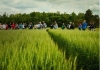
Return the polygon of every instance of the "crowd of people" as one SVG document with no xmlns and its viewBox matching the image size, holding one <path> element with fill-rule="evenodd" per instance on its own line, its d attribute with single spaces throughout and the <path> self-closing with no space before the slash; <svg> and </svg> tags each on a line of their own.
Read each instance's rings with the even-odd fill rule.
<svg viewBox="0 0 100 70">
<path fill-rule="evenodd" d="M 90 24 L 89 28 L 91 31 L 95 31 L 96 26 L 95 26 L 94 22 L 90 22 Z"/>
<path fill-rule="evenodd" d="M 84 20 L 82 24 L 80 22 L 79 27 L 78 25 L 79 30 L 86 30 L 87 26 L 86 20 Z"/>
<path fill-rule="evenodd" d="M 23 23 L 17 24 L 19 23 L 13 23 L 15 22 L 7 24 L 1 24 L 0 22 L 0 29 L 2 30 L 15 29 L 27 29 L 25 28 L 34 29 L 32 28 L 37 29 L 44 29 L 48 26 L 47 25 L 43 20 L 43 24 L 42 22 L 40 22 L 37 24 L 32 25 L 34 24 L 31 22 L 29 24 Z"/>
<path fill-rule="evenodd" d="M 94 23 L 95 22 L 90 22 L 89 26 L 87 26 L 87 24 L 85 20 L 84 20 L 82 24 L 80 23 L 78 27 L 80 31 L 81 30 L 86 30 L 86 28 L 89 28 L 89 30 L 94 31 L 95 31 L 95 27 L 96 27 Z"/>
<path fill-rule="evenodd" d="M 45 21 L 41 22 L 37 23 L 39 24 L 34 24 L 34 29 L 46 29 L 47 27 L 47 23 L 46 25 Z"/>
<path fill-rule="evenodd" d="M 14 23 L 5 24 L 7 23 L 3 24 L 0 23 L 0 29 L 4 30 L 13 29 L 24 29 L 28 26 L 27 25 L 26 23 L 22 23 L 18 24 L 13 22 Z"/>
<path fill-rule="evenodd" d="M 50 28 L 53 29 L 57 29 L 58 27 L 58 25 L 56 21 L 54 23 L 50 25 Z"/>
<path fill-rule="evenodd" d="M 23 23 L 18 24 L 13 22 L 14 23 L 5 24 L 1 24 L 0 22 L 0 29 L 4 30 L 13 29 L 27 29 L 25 28 L 34 29 L 32 28 L 37 29 L 46 29 L 47 27 L 47 25 L 45 21 L 40 22 L 42 21 L 39 22 L 39 23 L 33 25 L 31 21 L 29 24 Z M 65 23 L 62 23 L 61 29 L 66 29 L 64 28 L 69 29 L 75 29 L 75 25 L 74 22 L 69 22 L 66 26 Z M 82 24 L 81 22 L 78 26 L 78 29 L 81 30 L 86 30 L 87 26 L 87 23 L 85 19 Z M 88 28 L 90 29 L 88 30 L 95 31 L 95 26 L 94 22 L 90 22 L 90 24 Z M 58 29 L 58 25 L 56 21 L 54 21 L 54 23 L 50 25 L 50 28 L 53 29 Z"/>
<path fill-rule="evenodd" d="M 75 25 L 74 22 L 70 22 L 66 25 L 63 23 L 61 28 L 63 29 L 67 28 L 68 29 L 75 29 Z M 78 26 L 79 30 L 85 30 L 87 28 L 87 24 L 85 20 L 84 20 L 82 24 L 81 22 Z"/>
</svg>

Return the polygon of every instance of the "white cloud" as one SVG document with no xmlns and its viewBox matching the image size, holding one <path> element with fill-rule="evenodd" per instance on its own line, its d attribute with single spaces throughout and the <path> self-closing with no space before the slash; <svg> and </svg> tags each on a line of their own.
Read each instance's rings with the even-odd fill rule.
<svg viewBox="0 0 100 70">
<path fill-rule="evenodd" d="M 1 0 L 0 5 L 0 15 L 1 15 L 5 12 L 9 13 L 7 14 L 23 13 L 30 13 L 34 11 L 43 12 L 43 11 L 48 12 L 54 12 L 61 11 L 59 12 L 63 13 L 65 12 L 69 14 L 73 12 L 73 11 L 78 14 L 79 12 L 86 13 L 84 12 L 88 9 L 91 9 L 92 10 L 94 14 L 98 14 L 99 10 L 98 5 L 99 7 L 99 1 L 97 0 L 83 0 L 85 1 L 81 0 Z"/>
<path fill-rule="evenodd" d="M 99 9 L 99 5 L 95 4 L 89 7 L 89 8 L 93 10 L 99 11 L 100 7 Z"/>
<path fill-rule="evenodd" d="M 99 14 L 99 12 L 100 6 L 99 8 L 100 5 L 96 4 L 94 4 L 91 6 L 88 7 L 93 11 L 93 14 Z"/>
</svg>

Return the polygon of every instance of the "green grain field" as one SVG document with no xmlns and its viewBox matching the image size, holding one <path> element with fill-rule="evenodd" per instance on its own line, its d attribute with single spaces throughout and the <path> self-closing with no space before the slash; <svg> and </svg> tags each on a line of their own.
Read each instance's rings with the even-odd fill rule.
<svg viewBox="0 0 100 70">
<path fill-rule="evenodd" d="M 96 31 L 91 31 L 85 30 L 87 31 L 72 30 L 51 30 L 48 32 L 49 34 L 53 39 L 59 46 L 58 45 L 59 49 L 60 49 L 66 53 L 66 58 L 69 59 L 71 57 L 75 58 L 76 56 L 77 58 L 77 62 L 76 60 L 77 66 L 77 70 L 81 69 L 86 70 L 99 70 L 99 34 L 98 30 Z"/>
<path fill-rule="evenodd" d="M 44 30 L 36 30 L 32 29 L 34 30 L 0 30 L 0 70 L 99 70 L 99 32 L 97 31 L 88 31 L 70 30 L 65 30 L 57 29 L 59 30 L 49 29 L 48 31 Z"/>
</svg>

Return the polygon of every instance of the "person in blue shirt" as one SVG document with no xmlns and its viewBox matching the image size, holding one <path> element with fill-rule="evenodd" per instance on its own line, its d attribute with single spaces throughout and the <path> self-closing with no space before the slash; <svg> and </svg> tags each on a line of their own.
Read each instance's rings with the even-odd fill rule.
<svg viewBox="0 0 100 70">
<path fill-rule="evenodd" d="M 87 26 L 86 20 L 84 20 L 82 24 L 82 29 L 85 30 L 86 30 Z"/>
</svg>

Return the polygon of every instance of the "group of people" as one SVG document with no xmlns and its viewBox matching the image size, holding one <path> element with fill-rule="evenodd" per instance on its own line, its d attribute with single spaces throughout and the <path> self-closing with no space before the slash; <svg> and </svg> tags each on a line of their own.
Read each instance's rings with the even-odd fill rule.
<svg viewBox="0 0 100 70">
<path fill-rule="evenodd" d="M 90 29 L 88 30 L 95 31 L 96 26 L 95 26 L 94 22 L 90 22 L 90 23 L 87 27 L 87 23 L 85 19 L 82 24 L 81 22 L 78 26 L 78 29 L 81 30 L 86 30 L 88 28 Z M 61 29 L 66 29 L 64 28 L 71 29 L 75 29 L 75 25 L 74 22 L 70 22 L 70 23 L 66 25 L 63 23 L 62 24 Z"/>
<path fill-rule="evenodd" d="M 64 28 L 70 29 L 74 29 L 75 27 L 74 21 L 73 24 L 71 21 L 69 24 L 65 25 L 65 23 L 62 23 L 61 29 L 66 29 Z M 57 29 L 58 27 L 58 25 L 56 21 L 54 23 L 50 25 L 50 28 L 53 29 Z"/>
<path fill-rule="evenodd" d="M 34 26 L 31 21 L 29 24 L 23 23 L 18 24 L 13 22 L 14 23 L 6 24 L 1 24 L 0 22 L 0 29 L 8 30 L 9 29 L 27 29 L 25 28 L 34 29 L 32 28 L 37 29 L 46 29 L 47 27 L 47 23 L 46 25 L 45 21 L 40 22 L 42 21 L 40 21 L 38 24 L 34 24 Z M 74 22 L 69 22 L 69 24 L 65 25 L 66 24 L 62 23 L 61 29 L 66 29 L 64 28 L 71 29 L 75 29 L 75 25 Z M 81 22 L 78 26 L 78 29 L 81 30 L 86 30 L 87 26 L 86 20 L 84 20 L 82 24 Z M 58 27 L 58 25 L 56 21 L 54 21 L 54 23 L 50 25 L 50 28 L 53 29 L 57 29 Z M 89 28 L 92 32 L 93 30 L 94 32 L 95 28 L 94 22 L 90 22 Z"/>
<path fill-rule="evenodd" d="M 41 21 L 43 22 L 39 22 L 38 24 L 34 24 L 34 29 L 43 29 L 47 28 L 47 23 L 46 25 L 45 21 Z"/>
<path fill-rule="evenodd" d="M 82 24 L 80 22 L 79 27 L 78 25 L 79 30 L 86 30 L 87 26 L 86 20 L 84 20 Z"/>
<path fill-rule="evenodd" d="M 27 29 L 25 28 L 34 29 L 32 28 L 37 29 L 42 29 L 47 27 L 47 25 L 43 20 L 43 24 L 42 22 L 40 22 L 37 24 L 32 25 L 34 24 L 31 22 L 29 24 L 23 23 L 17 24 L 19 23 L 13 23 L 15 22 L 7 24 L 1 24 L 0 22 L 0 29 L 2 30 L 15 29 Z"/>
<path fill-rule="evenodd" d="M 66 29 L 64 28 L 71 29 L 75 29 L 75 25 L 74 22 L 69 22 L 66 26 L 63 22 L 61 28 L 62 29 Z"/>
<path fill-rule="evenodd" d="M 53 29 L 57 29 L 58 27 L 58 25 L 56 21 L 54 23 L 50 25 L 50 28 Z"/>
<path fill-rule="evenodd" d="M 86 30 L 87 26 L 86 20 L 84 20 L 82 24 L 80 23 L 78 27 L 80 31 L 81 30 Z M 95 27 L 96 27 L 94 23 L 95 22 L 90 22 L 89 27 L 88 25 L 89 30 L 94 31 L 95 31 Z"/>
<path fill-rule="evenodd" d="M 71 23 L 67 24 L 67 29 L 75 29 L 75 25 L 74 22 L 69 22 Z"/>
<path fill-rule="evenodd" d="M 7 23 L 3 24 L 0 23 L 0 29 L 4 30 L 13 29 L 24 29 L 28 26 L 27 25 L 26 23 L 22 23 L 18 24 L 13 22 L 14 23 L 5 24 Z"/>
<path fill-rule="evenodd" d="M 95 26 L 94 22 L 90 22 L 90 24 L 89 28 L 91 31 L 95 31 L 96 26 Z"/>
</svg>

